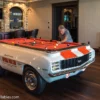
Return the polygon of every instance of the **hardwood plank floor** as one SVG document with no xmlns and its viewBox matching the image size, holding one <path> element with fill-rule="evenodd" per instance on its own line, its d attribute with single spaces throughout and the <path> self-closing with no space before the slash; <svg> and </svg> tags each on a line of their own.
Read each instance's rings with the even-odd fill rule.
<svg viewBox="0 0 100 100">
<path fill-rule="evenodd" d="M 27 93 L 24 89 L 24 85 L 23 87 L 21 76 L 8 72 L 2 77 L 0 79 L 0 97 L 1 95 L 12 96 L 19 96 L 19 100 L 100 100 L 100 55 L 97 55 L 96 57 L 96 61 L 91 65 L 90 65 L 84 73 L 79 77 L 75 77 L 69 78 L 67 81 L 66 79 L 51 83 L 52 84 L 48 84 L 44 92 L 44 93 L 39 96 L 35 96 L 29 93 Z M 7 99 L 5 100 L 9 100 L 11 99 Z M 1 100 L 3 100 L 2 98 Z M 17 100 L 16 98 L 15 100 Z"/>
</svg>

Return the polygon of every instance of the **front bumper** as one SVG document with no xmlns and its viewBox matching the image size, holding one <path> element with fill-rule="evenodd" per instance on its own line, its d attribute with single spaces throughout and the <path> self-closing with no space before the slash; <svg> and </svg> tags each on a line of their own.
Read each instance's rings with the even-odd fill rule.
<svg viewBox="0 0 100 100">
<path fill-rule="evenodd" d="M 86 69 L 88 65 L 89 65 L 95 61 L 95 59 L 93 59 L 93 60 L 88 62 L 83 65 L 80 66 L 80 67 L 69 70 L 60 72 L 58 73 L 53 74 L 49 74 L 50 77 L 54 77 L 62 75 L 69 73 L 73 73 L 77 71 L 78 70 Z"/>
<path fill-rule="evenodd" d="M 85 70 L 89 65 L 95 61 L 95 59 L 94 59 L 90 61 L 89 61 L 81 66 L 77 68 L 72 68 L 74 69 L 64 71 L 57 73 L 51 74 L 47 74 L 49 75 L 48 79 L 45 80 L 50 83 L 54 81 L 56 81 L 62 79 L 67 78 L 66 75 L 69 74 L 68 78 L 72 76 L 74 76 L 80 73 L 85 71 Z"/>
</svg>

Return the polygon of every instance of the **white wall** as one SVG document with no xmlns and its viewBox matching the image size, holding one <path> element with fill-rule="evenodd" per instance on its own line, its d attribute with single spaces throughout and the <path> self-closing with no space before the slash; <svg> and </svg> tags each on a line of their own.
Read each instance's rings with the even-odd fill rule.
<svg viewBox="0 0 100 100">
<path fill-rule="evenodd" d="M 98 34 L 100 31 L 100 9 L 99 11 L 100 7 L 100 0 L 80 0 L 79 3 L 79 42 L 86 42 L 86 44 L 89 40 L 90 41 L 92 46 L 96 48 L 97 47 L 100 45 L 99 40 L 100 39 Z M 74 0 L 44 0 L 44 1 L 33 3 L 30 5 L 33 9 L 30 11 L 29 16 L 29 29 L 31 30 L 35 28 L 38 28 L 39 30 L 39 37 L 45 38 L 47 39 L 51 39 L 52 37 L 52 3 L 65 2 L 72 1 L 76 1 Z M 48 25 L 48 22 L 50 22 L 50 24 Z M 48 29 L 48 27 L 49 25 L 50 29 Z"/>
<path fill-rule="evenodd" d="M 31 5 L 33 9 L 31 14 L 31 12 L 30 11 L 29 18 L 29 29 L 31 29 L 38 28 L 39 30 L 39 37 L 50 39 L 52 34 L 51 35 L 52 31 L 52 27 L 51 29 L 52 22 L 51 24 L 52 17 L 52 13 L 51 6 L 48 2 L 37 2 L 39 3 L 34 3 Z M 50 22 L 50 29 L 48 29 L 48 22 Z"/>
<path fill-rule="evenodd" d="M 76 1 L 74 0 L 44 0 L 42 1 L 33 3 L 30 5 L 33 9 L 34 10 L 30 11 L 28 18 L 29 16 L 29 23 L 28 21 L 29 25 L 29 29 L 31 30 L 35 28 L 38 28 L 39 30 L 39 37 L 41 37 L 47 39 L 52 39 L 52 3 L 64 2 L 71 1 Z M 48 25 L 50 27 L 48 30 Z M 49 24 L 47 23 L 50 22 Z"/>
<path fill-rule="evenodd" d="M 100 40 L 100 0 L 80 0 L 79 5 L 79 41 L 82 42 L 86 42 L 90 41 L 92 46 L 95 48 L 98 48 L 96 47 L 100 46 L 100 42 L 99 44 Z"/>
</svg>

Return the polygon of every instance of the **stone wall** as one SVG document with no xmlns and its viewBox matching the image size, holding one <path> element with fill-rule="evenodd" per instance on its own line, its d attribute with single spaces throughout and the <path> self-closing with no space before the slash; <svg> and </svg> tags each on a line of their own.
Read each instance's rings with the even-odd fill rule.
<svg viewBox="0 0 100 100">
<path fill-rule="evenodd" d="M 3 9 L 3 19 L 1 21 L 1 30 L 4 32 L 12 31 L 10 28 L 10 9 L 14 7 L 19 7 L 23 12 L 23 28 L 26 30 L 28 30 L 28 7 L 26 3 L 17 3 L 13 2 L 15 3 L 9 2 L 4 2 L 2 7 Z"/>
</svg>

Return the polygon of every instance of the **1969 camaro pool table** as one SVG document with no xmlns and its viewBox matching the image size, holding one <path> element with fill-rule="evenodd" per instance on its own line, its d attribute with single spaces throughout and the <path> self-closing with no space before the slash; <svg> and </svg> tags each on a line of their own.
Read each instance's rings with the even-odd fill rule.
<svg viewBox="0 0 100 100">
<path fill-rule="evenodd" d="M 50 40 L 37 39 L 33 38 L 28 39 L 24 38 L 18 38 L 14 39 L 8 39 L 0 40 L 0 75 L 3 75 L 4 71 L 6 70 L 22 75 L 24 84 L 26 89 L 31 92 L 33 93 L 40 94 L 44 89 L 47 82 L 50 83 L 54 81 L 55 81 L 66 78 L 66 79 L 72 76 L 79 75 L 80 73 L 85 71 L 88 66 L 89 65 L 94 62 L 95 58 L 95 52 L 91 47 L 89 44 L 74 43 L 70 43 L 66 42 L 64 43 L 58 44 L 58 42 L 54 40 L 50 41 Z"/>
</svg>

